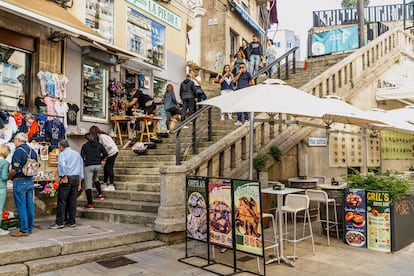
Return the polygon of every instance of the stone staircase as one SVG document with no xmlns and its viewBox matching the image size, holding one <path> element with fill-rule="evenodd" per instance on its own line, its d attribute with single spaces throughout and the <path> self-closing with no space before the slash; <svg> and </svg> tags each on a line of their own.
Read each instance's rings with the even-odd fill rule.
<svg viewBox="0 0 414 276">
<path fill-rule="evenodd" d="M 78 207 L 77 212 L 80 217 L 112 222 L 138 224 L 152 226 L 158 212 L 158 208 L 160 204 L 160 174 L 159 169 L 163 166 L 175 165 L 175 160 L 176 136 L 170 134 L 168 138 L 161 138 L 163 143 L 158 143 L 156 149 L 149 149 L 147 155 L 137 155 L 130 149 L 121 149 L 117 158 L 114 169 L 115 175 L 115 191 L 105 191 L 105 200 L 94 200 L 94 205 L 95 209 L 91 210 L 82 208 L 86 203 L 86 198 L 80 197 L 78 201 Z M 231 121 L 227 120 L 215 126 L 212 142 L 203 137 L 198 142 L 200 152 L 219 140 L 237 127 Z M 220 94 L 219 84 L 205 84 L 203 87 L 209 98 Z M 192 155 L 190 148 L 190 141 L 185 141 L 182 146 L 182 155 L 184 160 L 191 159 Z M 197 122 L 197 129 L 203 129 L 206 123 L 207 116 L 203 114 Z M 191 137 L 191 128 L 181 130 L 181 140 L 185 137 Z M 220 111 L 214 107 L 212 114 L 212 120 L 220 120 Z M 93 195 L 96 196 L 96 190 Z"/>
</svg>

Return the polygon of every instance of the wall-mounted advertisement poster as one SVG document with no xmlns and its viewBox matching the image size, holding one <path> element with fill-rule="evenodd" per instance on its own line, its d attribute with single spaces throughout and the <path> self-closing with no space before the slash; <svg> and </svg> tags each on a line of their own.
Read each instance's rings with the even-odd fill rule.
<svg viewBox="0 0 414 276">
<path fill-rule="evenodd" d="M 143 59 L 150 64 L 163 68 L 165 65 L 165 26 L 162 25 L 154 21 L 134 10 L 128 7 L 127 14 L 127 49 L 138 54 Z"/>
<path fill-rule="evenodd" d="M 317 56 L 324 55 L 332 53 L 350 50 L 358 48 L 358 26 L 349 27 L 332 30 L 327 31 L 315 34 L 312 34 L 312 42 L 311 46 L 312 56 Z"/>
<path fill-rule="evenodd" d="M 86 4 L 85 23 L 91 28 L 95 30 L 99 33 L 106 38 L 108 43 L 113 44 L 113 39 L 114 35 L 113 34 L 114 18 L 113 13 L 114 15 L 114 0 L 86 0 Z"/>
<path fill-rule="evenodd" d="M 367 220 L 368 244 L 368 248 L 380 251 L 387 252 L 391 252 L 391 232 L 390 225 L 391 227 L 390 208 L 390 196 L 389 192 L 373 191 L 367 191 Z"/>
<path fill-rule="evenodd" d="M 187 217 L 186 221 L 187 229 L 187 237 L 196 240 L 207 242 L 207 194 L 206 190 L 207 186 L 207 179 L 199 177 L 187 177 L 186 183 L 187 193 L 186 199 L 187 205 Z"/>
<path fill-rule="evenodd" d="M 259 182 L 255 182 L 247 180 L 233 180 L 234 207 L 235 227 L 235 234 L 236 250 L 260 256 L 263 256 L 263 241 L 262 228 L 261 205 L 260 189 Z"/>
<path fill-rule="evenodd" d="M 232 212 L 231 189 L 231 183 L 224 183 L 220 184 L 216 183 L 209 183 L 208 192 L 209 190 L 209 227 L 210 243 L 224 247 L 232 249 Z"/>
<path fill-rule="evenodd" d="M 344 190 L 345 203 L 344 208 L 345 237 L 344 235 L 345 241 L 348 245 L 356 247 L 365 247 L 367 246 L 366 242 L 367 238 L 366 229 L 366 208 L 365 189 L 356 189 L 348 188 Z"/>
</svg>

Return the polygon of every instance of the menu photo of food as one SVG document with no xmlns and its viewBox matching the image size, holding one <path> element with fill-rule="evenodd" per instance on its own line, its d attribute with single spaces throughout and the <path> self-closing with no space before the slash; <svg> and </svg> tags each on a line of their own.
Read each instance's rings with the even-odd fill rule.
<svg viewBox="0 0 414 276">
<path fill-rule="evenodd" d="M 213 183 L 209 183 L 209 225 L 210 243 L 228 248 L 232 248 L 232 228 L 231 189 L 231 184 L 229 183 L 217 184 Z"/>
<path fill-rule="evenodd" d="M 345 189 L 344 198 L 345 196 L 344 214 L 345 236 L 345 241 L 348 245 L 356 247 L 366 247 L 367 234 L 366 229 L 366 209 L 365 190 L 361 189 L 355 189 L 349 188 Z"/>
<path fill-rule="evenodd" d="M 196 178 L 192 179 L 187 177 L 187 237 L 197 240 L 207 242 L 207 215 L 206 192 L 206 180 Z"/>
<path fill-rule="evenodd" d="M 263 246 L 262 223 L 260 195 L 260 188 L 258 182 L 243 181 L 234 181 L 234 206 L 235 226 L 236 248 L 237 250 L 256 255 L 261 256 L 263 255 Z"/>
</svg>

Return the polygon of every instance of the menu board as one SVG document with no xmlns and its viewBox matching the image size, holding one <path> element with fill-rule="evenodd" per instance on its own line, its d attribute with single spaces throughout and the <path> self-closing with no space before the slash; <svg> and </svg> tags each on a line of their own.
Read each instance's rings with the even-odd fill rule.
<svg viewBox="0 0 414 276">
<path fill-rule="evenodd" d="M 361 136 L 355 135 L 347 135 L 347 166 L 350 167 L 355 167 L 362 166 L 363 162 L 362 153 L 363 148 L 362 145 L 362 140 Z"/>
<path fill-rule="evenodd" d="M 380 251 L 387 252 L 391 252 L 391 240 L 390 217 L 390 196 L 389 192 L 373 191 L 367 191 L 367 220 L 368 244 L 368 248 Z"/>
<path fill-rule="evenodd" d="M 344 212 L 345 216 L 344 220 L 345 226 L 345 236 L 344 234 L 345 241 L 348 245 L 356 247 L 366 247 L 366 241 L 367 237 L 366 232 L 366 210 L 365 189 L 356 189 L 348 188 L 344 190 L 344 195 L 345 199 Z"/>
<path fill-rule="evenodd" d="M 207 242 L 207 194 L 206 190 L 207 186 L 207 178 L 199 177 L 187 177 L 186 182 L 187 194 L 186 198 L 187 206 L 186 227 L 187 233 L 187 237 L 197 240 Z"/>
<path fill-rule="evenodd" d="M 262 227 L 261 206 L 260 187 L 259 182 L 254 182 L 247 180 L 233 180 L 234 207 L 235 235 L 236 250 L 252 254 L 259 256 L 263 256 L 263 242 Z"/>
<path fill-rule="evenodd" d="M 340 133 L 330 133 L 329 138 L 329 166 L 332 167 L 346 167 L 347 165 L 347 159 L 346 142 L 346 138 L 344 134 Z"/>
<path fill-rule="evenodd" d="M 380 142 L 379 135 L 374 135 L 376 134 L 371 133 L 369 138 L 368 139 L 367 164 L 368 167 L 376 167 L 380 166 L 380 162 L 381 156 L 380 151 Z"/>
<path fill-rule="evenodd" d="M 381 131 L 381 151 L 383 159 L 397 159 L 402 160 L 409 159 L 413 159 L 414 155 L 413 146 L 413 135 L 409 134 L 395 132 L 389 131 Z"/>
<path fill-rule="evenodd" d="M 209 230 L 210 243 L 213 244 L 232 249 L 232 218 L 231 183 L 209 183 L 208 187 L 209 197 Z"/>
</svg>

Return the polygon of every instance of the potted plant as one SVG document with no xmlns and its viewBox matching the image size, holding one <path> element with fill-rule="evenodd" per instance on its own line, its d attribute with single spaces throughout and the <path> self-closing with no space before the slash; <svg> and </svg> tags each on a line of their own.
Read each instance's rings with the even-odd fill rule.
<svg viewBox="0 0 414 276">
<path fill-rule="evenodd" d="M 267 186 L 268 180 L 268 176 L 267 172 L 264 172 L 265 168 L 266 168 L 266 164 L 269 158 L 270 157 L 266 154 L 257 154 L 253 159 L 253 167 L 257 172 L 257 178 L 261 181 L 264 186 Z"/>
<path fill-rule="evenodd" d="M 283 154 L 281 150 L 278 146 L 274 145 L 269 149 L 269 154 L 275 161 L 280 162 L 281 160 L 281 158 L 282 154 Z"/>
</svg>

